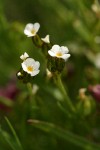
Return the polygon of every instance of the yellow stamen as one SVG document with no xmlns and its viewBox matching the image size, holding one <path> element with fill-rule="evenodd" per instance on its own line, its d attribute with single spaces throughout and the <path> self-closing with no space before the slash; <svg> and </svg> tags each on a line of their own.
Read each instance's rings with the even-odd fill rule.
<svg viewBox="0 0 100 150">
<path fill-rule="evenodd" d="M 62 54 L 63 53 L 59 52 L 57 53 L 56 54 L 57 58 L 58 57 L 62 56 Z"/>
<path fill-rule="evenodd" d="M 32 66 L 28 66 L 27 69 L 30 73 L 31 72 L 34 70 Z"/>
<path fill-rule="evenodd" d="M 31 32 L 33 34 L 36 32 L 35 29 L 32 29 Z"/>
</svg>

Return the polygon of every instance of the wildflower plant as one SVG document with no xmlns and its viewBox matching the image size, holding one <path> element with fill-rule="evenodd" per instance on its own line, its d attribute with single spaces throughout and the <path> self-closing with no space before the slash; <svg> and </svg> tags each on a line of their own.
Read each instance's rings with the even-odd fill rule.
<svg viewBox="0 0 100 150">
<path fill-rule="evenodd" d="M 31 0 L 31 2 L 27 1 L 27 5 L 20 6 L 20 12 L 23 17 L 23 7 L 27 11 L 27 6 L 31 7 L 30 8 L 24 19 L 28 17 L 38 18 L 38 20 L 42 20 L 42 24 L 37 23 L 29 23 L 25 25 L 25 29 L 22 23 L 15 22 L 10 24 L 5 17 L 1 15 L 0 32 L 2 37 L 0 41 L 1 48 L 1 70 L 0 77 L 1 75 L 0 96 L 0 150 L 41 150 L 66 150 L 64 149 L 73 150 L 100 150 L 100 83 L 100 18 L 100 4 L 99 0 L 87 1 L 47 1 L 35 1 L 35 6 Z M 11 69 L 15 70 L 18 81 L 14 77 L 15 84 L 5 84 L 9 72 L 11 76 Z M 7 15 L 10 19 L 10 11 Z M 12 63 L 8 63 L 11 58 Z M 23 49 L 22 51 L 18 51 L 18 49 Z M 15 0 L 16 4 L 20 3 Z M 2 60 L 5 59 L 4 63 Z M 9 8 L 13 5 L 9 6 Z M 35 12 L 39 10 L 39 12 Z"/>
<path fill-rule="evenodd" d="M 35 24 L 30 23 L 25 26 L 24 33 L 27 37 L 31 37 L 33 42 L 37 47 L 41 48 L 42 51 L 41 51 L 45 57 L 47 61 L 47 66 L 46 70 L 50 71 L 52 75 L 52 77 L 60 90 L 61 90 L 62 93 L 66 102 L 65 102 L 67 106 L 69 111 L 74 112 L 75 112 L 75 108 L 72 103 L 66 92 L 61 80 L 61 74 L 64 68 L 65 64 L 67 60 L 70 56 L 68 48 L 66 46 L 62 46 L 56 45 L 58 44 L 52 45 L 50 42 L 49 35 L 45 35 L 47 36 L 45 38 L 41 38 L 37 33 L 40 27 L 40 24 L 38 23 L 33 23 Z M 24 82 L 22 83 L 27 83 L 32 81 L 31 79 L 37 75 L 40 71 L 39 69 L 40 65 L 40 63 L 39 62 L 34 60 L 34 59 L 29 57 L 29 55 L 25 52 L 24 54 L 20 56 L 23 62 L 21 64 L 21 68 L 18 72 L 17 75 L 18 79 L 20 79 Z"/>
<path fill-rule="evenodd" d="M 46 35 L 45 38 L 42 38 L 37 34 L 39 30 L 40 26 L 40 24 L 38 23 L 33 23 L 35 24 L 30 23 L 25 26 L 24 33 L 27 37 L 32 38 L 33 43 L 37 48 L 41 48 L 41 54 L 42 52 L 45 58 L 47 63 L 47 68 L 45 69 L 47 72 L 47 76 L 49 71 L 50 78 L 53 78 L 54 82 L 57 86 L 61 92 L 63 96 L 63 100 L 65 105 L 66 105 L 68 113 L 72 116 L 76 114 L 77 112 L 77 106 L 76 108 L 72 101 L 69 97 L 65 88 L 63 84 L 61 79 L 61 75 L 65 66 L 66 61 L 70 58 L 71 54 L 69 52 L 69 48 L 68 50 L 67 46 L 60 46 L 56 44 L 51 44 L 49 37 L 49 35 Z M 33 79 L 34 81 L 35 76 L 38 75 L 41 69 L 38 68 L 42 65 L 40 65 L 39 61 L 35 61 L 34 59 L 29 57 L 29 56 L 26 52 L 20 56 L 20 58 L 23 62 L 21 63 L 21 67 L 17 74 L 18 79 L 22 80 L 24 84 L 25 83 L 30 83 L 30 85 Z"/>
<path fill-rule="evenodd" d="M 62 101 L 57 101 L 57 104 L 61 111 L 63 111 L 65 115 L 66 114 L 68 119 L 71 121 L 74 119 L 76 121 L 78 117 L 83 116 L 83 118 L 90 115 L 93 111 L 95 107 L 94 101 L 93 101 L 92 97 L 87 95 L 86 91 L 87 90 L 83 88 L 79 90 L 79 95 L 77 104 L 74 104 L 70 97 L 69 96 L 63 82 L 62 81 L 61 77 L 66 63 L 71 56 L 70 52 L 67 46 L 60 46 L 57 44 L 55 44 L 53 45 L 50 40 L 49 35 L 47 35 L 43 38 L 40 37 L 38 33 L 38 32 L 40 28 L 40 24 L 38 23 L 33 23 L 35 24 L 30 23 L 25 26 L 24 33 L 28 38 L 32 38 L 33 43 L 36 47 L 41 49 L 41 53 L 43 54 L 43 58 L 46 59 L 46 63 L 45 74 L 47 75 L 48 79 L 48 80 L 52 80 L 54 85 L 56 85 L 56 87 L 60 92 Z M 26 52 L 20 56 L 20 58 L 22 61 L 19 71 L 17 72 L 17 76 L 19 80 L 20 80 L 28 86 L 30 95 L 34 97 L 35 97 L 35 93 L 36 95 L 40 89 L 40 87 L 34 83 L 34 78 L 39 78 L 39 76 L 36 76 L 40 73 L 41 69 L 41 65 L 39 61 L 36 60 L 35 61 L 33 57 L 32 59 Z M 40 128 L 41 130 L 45 130 L 44 127 L 46 127 L 51 130 L 56 136 L 56 133 L 59 134 L 64 138 L 62 132 L 63 134 L 63 130 L 59 130 L 59 128 L 55 129 L 55 126 L 52 126 L 51 124 L 40 121 L 34 120 L 30 118 L 28 119 L 28 123 L 29 123 L 37 128 Z M 84 141 L 84 139 L 81 139 L 81 137 L 78 138 L 72 134 L 71 135 L 73 140 L 70 139 L 71 142 L 76 141 L 76 145 L 79 145 L 83 148 L 85 148 L 84 143 L 89 144 L 91 145 L 89 146 L 95 148 L 95 145 L 90 144 L 88 141 Z M 66 133 L 65 140 L 67 137 L 67 140 L 69 135 L 66 131 L 65 135 Z M 44 76 L 43 77 L 43 78 L 47 79 Z M 80 145 L 79 142 L 79 141 L 77 140 L 80 140 Z M 57 132 L 54 131 L 57 130 Z M 44 79 L 43 80 L 44 83 Z"/>
</svg>

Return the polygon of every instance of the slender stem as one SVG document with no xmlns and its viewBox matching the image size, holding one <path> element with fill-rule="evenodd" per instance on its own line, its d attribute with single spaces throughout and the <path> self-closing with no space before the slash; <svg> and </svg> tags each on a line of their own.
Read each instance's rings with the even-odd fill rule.
<svg viewBox="0 0 100 150">
<path fill-rule="evenodd" d="M 64 99 L 66 102 L 67 106 L 70 111 L 74 113 L 75 112 L 75 108 L 72 103 L 63 85 L 60 74 L 56 74 L 55 76 L 54 74 L 54 78 L 57 85 L 62 93 L 64 97 Z"/>
</svg>

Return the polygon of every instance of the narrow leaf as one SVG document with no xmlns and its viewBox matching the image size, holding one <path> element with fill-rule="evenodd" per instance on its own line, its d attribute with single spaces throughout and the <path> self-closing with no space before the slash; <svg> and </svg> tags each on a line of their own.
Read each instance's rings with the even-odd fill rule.
<svg viewBox="0 0 100 150">
<path fill-rule="evenodd" d="M 41 130 L 42 130 L 50 134 L 52 134 L 65 140 L 71 143 L 77 145 L 75 146 L 79 146 L 79 147 L 84 149 L 85 150 L 100 150 L 100 145 L 98 145 L 89 141 L 82 137 L 74 134 L 69 131 L 65 130 L 62 129 L 53 124 L 45 122 L 44 122 L 37 120 L 33 120 L 31 119 L 27 121 L 29 122 L 29 123 L 35 127 L 40 129 Z"/>
</svg>

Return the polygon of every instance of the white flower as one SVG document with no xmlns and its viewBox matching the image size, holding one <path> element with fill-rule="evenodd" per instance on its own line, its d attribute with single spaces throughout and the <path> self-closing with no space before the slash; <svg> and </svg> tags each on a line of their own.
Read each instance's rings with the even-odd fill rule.
<svg viewBox="0 0 100 150">
<path fill-rule="evenodd" d="M 69 51 L 67 47 L 63 46 L 60 47 L 59 45 L 56 45 L 52 46 L 52 47 L 48 52 L 50 56 L 55 57 L 61 58 L 65 60 L 66 61 L 70 56 L 70 54 L 67 54 Z"/>
<path fill-rule="evenodd" d="M 28 23 L 25 28 L 24 30 L 24 34 L 28 36 L 29 37 L 35 36 L 38 31 L 40 27 L 40 24 L 38 23 L 33 23 L 35 24 L 29 23 Z"/>
<path fill-rule="evenodd" d="M 40 70 L 39 71 L 40 63 L 39 62 L 34 60 L 35 59 L 29 58 L 28 57 L 25 61 L 24 60 L 22 64 L 21 64 L 24 71 L 26 72 L 32 76 L 34 76 L 38 74 Z"/>
<path fill-rule="evenodd" d="M 20 59 L 24 60 L 23 61 L 30 56 L 25 52 L 24 54 L 20 56 Z"/>
<path fill-rule="evenodd" d="M 42 41 L 46 43 L 50 43 L 49 35 L 45 35 L 47 36 L 45 38 L 41 38 Z"/>
</svg>

